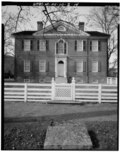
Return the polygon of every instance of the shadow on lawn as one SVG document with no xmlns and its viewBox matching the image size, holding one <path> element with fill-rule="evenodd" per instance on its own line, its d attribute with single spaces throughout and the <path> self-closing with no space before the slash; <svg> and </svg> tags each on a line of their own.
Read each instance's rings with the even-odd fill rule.
<svg viewBox="0 0 120 152">
<path fill-rule="evenodd" d="M 96 133 L 92 130 L 88 130 L 88 133 L 91 139 L 93 147 L 92 148 L 94 149 L 99 148 L 99 142 L 97 138 Z"/>
<path fill-rule="evenodd" d="M 56 121 L 75 119 L 80 119 L 94 117 L 105 116 L 109 116 L 115 114 L 117 114 L 117 111 L 115 110 L 110 110 L 108 111 L 97 111 L 80 113 L 81 112 L 77 113 L 70 113 L 66 114 L 54 115 L 38 116 L 31 116 L 15 117 L 10 117 L 12 118 L 8 117 L 4 118 L 4 122 L 6 123 L 9 122 L 7 123 L 11 122 L 9 123 L 16 122 L 33 122 L 40 121 L 44 121 L 48 120 L 53 119 Z"/>
</svg>

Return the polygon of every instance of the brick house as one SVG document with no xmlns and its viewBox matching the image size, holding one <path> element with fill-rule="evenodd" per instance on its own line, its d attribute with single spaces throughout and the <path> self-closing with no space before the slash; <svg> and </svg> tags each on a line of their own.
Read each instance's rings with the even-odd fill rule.
<svg viewBox="0 0 120 152">
<path fill-rule="evenodd" d="M 108 64 L 107 59 L 107 49 L 109 34 L 102 33 L 95 31 L 84 31 L 84 23 L 80 21 L 78 27 L 76 27 L 72 24 L 68 23 L 64 21 L 58 21 L 52 25 L 50 25 L 43 29 L 43 22 L 37 22 L 37 31 L 23 31 L 11 34 L 15 37 L 15 75 L 16 81 L 20 81 L 20 82 L 24 81 L 37 82 L 51 82 L 51 78 L 54 77 L 56 81 L 67 82 L 71 77 L 75 77 L 76 82 L 81 83 L 103 83 L 106 81 Z"/>
</svg>

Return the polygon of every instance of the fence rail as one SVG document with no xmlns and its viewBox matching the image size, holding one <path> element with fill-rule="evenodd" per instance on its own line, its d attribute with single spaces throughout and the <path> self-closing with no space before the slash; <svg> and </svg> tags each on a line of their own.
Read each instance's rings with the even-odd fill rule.
<svg viewBox="0 0 120 152">
<path fill-rule="evenodd" d="M 105 102 L 117 102 L 117 85 L 99 84 L 75 84 L 75 80 L 74 82 L 73 80 L 71 84 L 56 84 L 53 79 L 51 84 L 45 84 L 27 83 L 5 83 L 4 86 L 4 100 L 7 101 L 18 101 L 29 102 L 33 101 L 38 102 L 54 102 L 55 100 L 59 100 L 65 101 L 67 100 L 71 102 L 77 102 L 75 103 L 82 102 L 100 102 L 98 103 Z"/>
</svg>

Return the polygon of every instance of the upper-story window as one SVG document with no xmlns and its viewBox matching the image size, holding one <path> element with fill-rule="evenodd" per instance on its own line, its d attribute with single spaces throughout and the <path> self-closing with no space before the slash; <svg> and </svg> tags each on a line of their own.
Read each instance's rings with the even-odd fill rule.
<svg viewBox="0 0 120 152">
<path fill-rule="evenodd" d="M 90 42 L 90 51 L 95 52 L 101 51 L 101 42 L 97 40 L 93 40 L 91 41 Z"/>
<path fill-rule="evenodd" d="M 59 26 L 57 29 L 57 31 L 66 31 L 66 28 L 63 26 Z"/>
<path fill-rule="evenodd" d="M 30 45 L 31 41 L 29 40 L 24 40 L 24 51 L 30 51 L 31 47 L 30 49 Z"/>
<path fill-rule="evenodd" d="M 88 41 L 82 40 L 75 40 L 75 51 L 80 52 L 82 51 L 86 51 L 86 42 Z"/>
<path fill-rule="evenodd" d="M 49 49 L 49 41 L 47 40 L 37 40 L 37 50 L 45 52 L 44 51 L 50 50 Z"/>
<path fill-rule="evenodd" d="M 66 54 L 66 48 L 67 50 L 66 46 L 66 42 L 64 40 L 60 39 L 56 44 L 56 54 Z"/>
</svg>

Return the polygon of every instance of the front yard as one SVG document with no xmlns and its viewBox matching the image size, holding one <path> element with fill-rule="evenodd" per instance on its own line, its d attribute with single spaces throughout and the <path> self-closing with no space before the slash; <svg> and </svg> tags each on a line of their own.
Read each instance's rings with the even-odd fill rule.
<svg viewBox="0 0 120 152">
<path fill-rule="evenodd" d="M 55 104 L 51 104 L 29 103 L 16 103 L 13 102 L 9 103 L 5 103 L 4 112 L 5 114 L 4 133 L 3 148 L 7 150 L 17 149 L 18 150 L 27 150 L 27 149 L 31 150 L 36 149 L 36 150 L 43 149 L 45 137 L 46 135 L 47 127 L 55 122 L 61 123 L 64 121 L 74 120 L 77 119 L 84 122 L 86 125 L 89 134 L 93 144 L 93 150 L 117 150 L 118 148 L 118 144 L 117 146 L 118 140 L 117 108 L 117 104 L 110 104 L 106 103 L 102 104 L 93 104 L 77 105 Z"/>
</svg>

